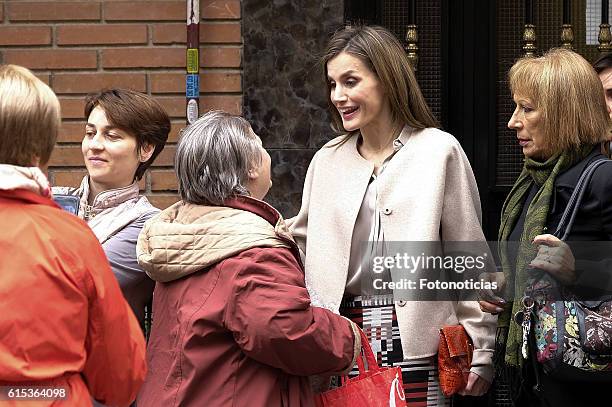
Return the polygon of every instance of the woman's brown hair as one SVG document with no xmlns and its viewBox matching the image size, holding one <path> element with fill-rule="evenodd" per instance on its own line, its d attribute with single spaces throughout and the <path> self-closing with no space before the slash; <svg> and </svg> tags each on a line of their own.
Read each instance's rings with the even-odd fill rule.
<svg viewBox="0 0 612 407">
<path fill-rule="evenodd" d="M 140 180 L 147 169 L 163 149 L 167 140 L 171 125 L 168 115 L 158 102 L 151 96 L 130 90 L 124 89 L 109 89 L 87 96 L 84 111 L 86 121 L 93 110 L 97 105 L 103 109 L 110 124 L 127 132 L 136 138 L 138 152 L 146 144 L 154 145 L 154 152 L 146 162 L 140 163 L 135 173 L 135 179 Z"/>
<path fill-rule="evenodd" d="M 343 126 L 341 116 L 331 101 L 331 86 L 327 76 L 327 66 L 330 60 L 344 52 L 361 60 L 377 77 L 380 81 L 391 108 L 393 121 L 419 129 L 431 127 L 438 127 L 438 123 L 432 114 L 421 92 L 409 60 L 401 44 L 394 35 L 384 28 L 379 26 L 354 25 L 344 28 L 336 32 L 330 39 L 325 53 L 321 60 L 327 90 L 329 111 L 332 117 L 332 129 L 339 134 L 346 134 L 350 137 L 359 131 L 347 132 Z"/>
</svg>

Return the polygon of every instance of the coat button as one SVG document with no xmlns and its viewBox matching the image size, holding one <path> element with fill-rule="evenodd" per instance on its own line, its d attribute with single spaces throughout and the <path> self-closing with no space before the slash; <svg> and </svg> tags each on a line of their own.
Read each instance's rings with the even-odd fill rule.
<svg viewBox="0 0 612 407">
<path fill-rule="evenodd" d="M 400 307 L 404 307 L 405 306 L 407 302 L 403 300 L 399 300 L 401 301 L 397 301 L 397 305 Z"/>
<path fill-rule="evenodd" d="M 390 215 L 392 213 L 392 209 L 390 208 L 384 208 L 383 210 L 383 214 L 388 215 Z"/>
</svg>

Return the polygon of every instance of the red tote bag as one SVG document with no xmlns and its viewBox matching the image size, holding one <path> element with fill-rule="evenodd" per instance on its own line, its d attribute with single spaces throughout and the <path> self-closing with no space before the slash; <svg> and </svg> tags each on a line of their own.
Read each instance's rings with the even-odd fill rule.
<svg viewBox="0 0 612 407">
<path fill-rule="evenodd" d="M 403 387 L 401 368 L 397 367 L 387 368 L 379 368 L 366 335 L 361 331 L 362 354 L 358 356 L 357 361 L 359 376 L 349 379 L 342 377 L 342 386 L 316 395 L 315 402 L 315 407 L 381 407 L 385 406 L 394 407 L 407 407 Z M 365 357 L 369 369 L 365 371 L 363 356 Z"/>
</svg>

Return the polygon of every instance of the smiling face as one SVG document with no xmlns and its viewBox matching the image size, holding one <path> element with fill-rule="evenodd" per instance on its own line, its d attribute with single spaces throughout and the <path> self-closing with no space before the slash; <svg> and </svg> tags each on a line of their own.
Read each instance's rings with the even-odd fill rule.
<svg viewBox="0 0 612 407">
<path fill-rule="evenodd" d="M 523 154 L 527 157 L 537 160 L 545 160 L 550 158 L 550 153 L 548 153 L 546 148 L 545 137 L 542 130 L 542 114 L 540 110 L 536 108 L 534 102 L 529 98 L 515 94 L 513 97 L 516 107 L 511 118 L 508 123 L 509 128 L 516 131 L 519 144 L 522 148 Z"/>
<path fill-rule="evenodd" d="M 92 190 L 97 193 L 108 190 L 128 186 L 133 182 L 136 169 L 140 163 L 148 160 L 153 152 L 153 147 L 149 145 L 144 146 L 139 157 L 136 138 L 127 132 L 112 126 L 109 122 L 103 109 L 98 106 L 92 110 L 89 116 L 85 134 L 82 143 L 82 151 L 89 176 Z"/>
<path fill-rule="evenodd" d="M 330 89 L 330 100 L 340 114 L 344 129 L 349 132 L 357 130 L 374 133 L 392 121 L 391 109 L 383 88 L 382 84 L 375 74 L 358 58 L 343 51 L 327 63 L 327 73 Z"/>
</svg>

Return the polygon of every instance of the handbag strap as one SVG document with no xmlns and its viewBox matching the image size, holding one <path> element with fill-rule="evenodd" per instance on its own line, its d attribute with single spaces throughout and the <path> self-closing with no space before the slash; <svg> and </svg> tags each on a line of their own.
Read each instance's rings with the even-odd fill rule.
<svg viewBox="0 0 612 407">
<path fill-rule="evenodd" d="M 365 356 L 365 361 L 367 362 L 368 372 L 375 372 L 380 370 L 373 352 L 368 339 L 363 330 L 359 329 L 361 338 L 361 345 L 363 356 L 361 353 L 357 358 L 357 363 L 360 375 L 365 374 L 366 372 L 364 365 L 363 357 Z"/>
<path fill-rule="evenodd" d="M 612 160 L 606 159 L 598 159 L 588 165 L 581 175 L 563 213 L 560 221 L 553 235 L 557 237 L 561 240 L 566 240 L 570 232 L 587 187 L 596 169 L 604 163 Z"/>
</svg>

